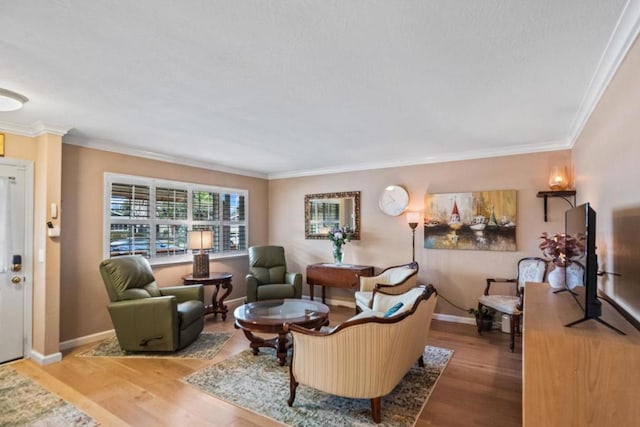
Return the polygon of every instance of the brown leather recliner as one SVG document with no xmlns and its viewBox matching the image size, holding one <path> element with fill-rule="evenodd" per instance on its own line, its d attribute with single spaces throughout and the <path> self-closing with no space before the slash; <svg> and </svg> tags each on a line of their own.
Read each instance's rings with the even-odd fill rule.
<svg viewBox="0 0 640 427">
<path fill-rule="evenodd" d="M 174 351 L 185 347 L 197 339 L 204 326 L 204 291 L 202 285 L 179 286 L 159 288 L 156 284 L 148 259 L 138 255 L 128 255 L 105 260 L 100 263 L 100 272 L 111 301 L 108 308 L 120 346 L 125 351 Z"/>
</svg>

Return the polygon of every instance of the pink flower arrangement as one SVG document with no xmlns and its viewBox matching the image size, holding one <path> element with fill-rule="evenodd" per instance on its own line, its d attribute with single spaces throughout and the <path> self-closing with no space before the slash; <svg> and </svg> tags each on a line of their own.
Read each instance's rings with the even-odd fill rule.
<svg viewBox="0 0 640 427">
<path fill-rule="evenodd" d="M 543 231 L 541 238 L 542 242 L 538 245 L 544 256 L 552 261 L 555 266 L 562 267 L 566 267 L 570 262 L 583 256 L 585 248 L 585 236 L 581 235 L 577 236 L 567 235 L 563 233 L 550 235 Z"/>
</svg>

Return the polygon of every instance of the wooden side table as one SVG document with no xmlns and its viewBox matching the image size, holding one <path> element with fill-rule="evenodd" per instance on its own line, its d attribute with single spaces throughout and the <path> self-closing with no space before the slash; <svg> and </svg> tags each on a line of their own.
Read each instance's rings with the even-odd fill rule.
<svg viewBox="0 0 640 427">
<path fill-rule="evenodd" d="M 307 282 L 310 287 L 310 299 L 313 300 L 314 296 L 314 286 L 318 285 L 322 287 L 322 302 L 325 303 L 325 293 L 326 287 L 344 288 L 358 290 L 359 288 L 359 276 L 373 276 L 374 269 L 373 266 L 369 266 L 345 264 L 340 265 L 330 264 L 313 264 L 307 266 L 306 272 L 307 278 Z"/>
<path fill-rule="evenodd" d="M 205 286 L 215 286 L 212 297 L 212 301 L 211 305 L 204 306 L 206 310 L 205 314 L 213 314 L 217 318 L 217 314 L 221 314 L 222 320 L 226 320 L 228 309 L 224 302 L 225 298 L 232 292 L 233 287 L 231 282 L 232 274 L 224 272 L 220 273 L 215 272 L 211 272 L 208 277 L 202 278 L 194 278 L 192 274 L 183 276 L 183 285 L 201 284 Z M 221 287 L 227 291 L 217 299 L 218 294 Z"/>
</svg>

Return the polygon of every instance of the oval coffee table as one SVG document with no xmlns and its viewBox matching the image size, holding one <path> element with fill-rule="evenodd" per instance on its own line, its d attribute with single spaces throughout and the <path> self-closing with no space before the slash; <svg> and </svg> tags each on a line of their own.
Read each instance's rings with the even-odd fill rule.
<svg viewBox="0 0 640 427">
<path fill-rule="evenodd" d="M 329 307 L 324 304 L 314 301 L 298 299 L 284 299 L 282 300 L 268 300 L 249 303 L 236 308 L 234 312 L 235 327 L 242 330 L 249 341 L 253 354 L 257 355 L 260 347 L 267 347 L 276 349 L 280 366 L 284 365 L 286 361 L 287 351 L 293 343 L 283 328 L 284 323 L 292 323 L 310 329 L 317 329 L 328 324 Z M 277 337 L 266 339 L 253 335 L 256 333 L 276 333 Z"/>
</svg>

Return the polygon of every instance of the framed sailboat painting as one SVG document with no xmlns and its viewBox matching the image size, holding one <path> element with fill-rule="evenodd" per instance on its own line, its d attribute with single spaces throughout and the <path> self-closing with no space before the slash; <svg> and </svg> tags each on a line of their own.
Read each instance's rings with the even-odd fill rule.
<svg viewBox="0 0 640 427">
<path fill-rule="evenodd" d="M 424 248 L 431 249 L 516 251 L 516 222 L 517 218 L 516 199 L 516 190 L 495 190 L 474 192 L 431 194 L 425 194 L 424 229 Z"/>
</svg>

